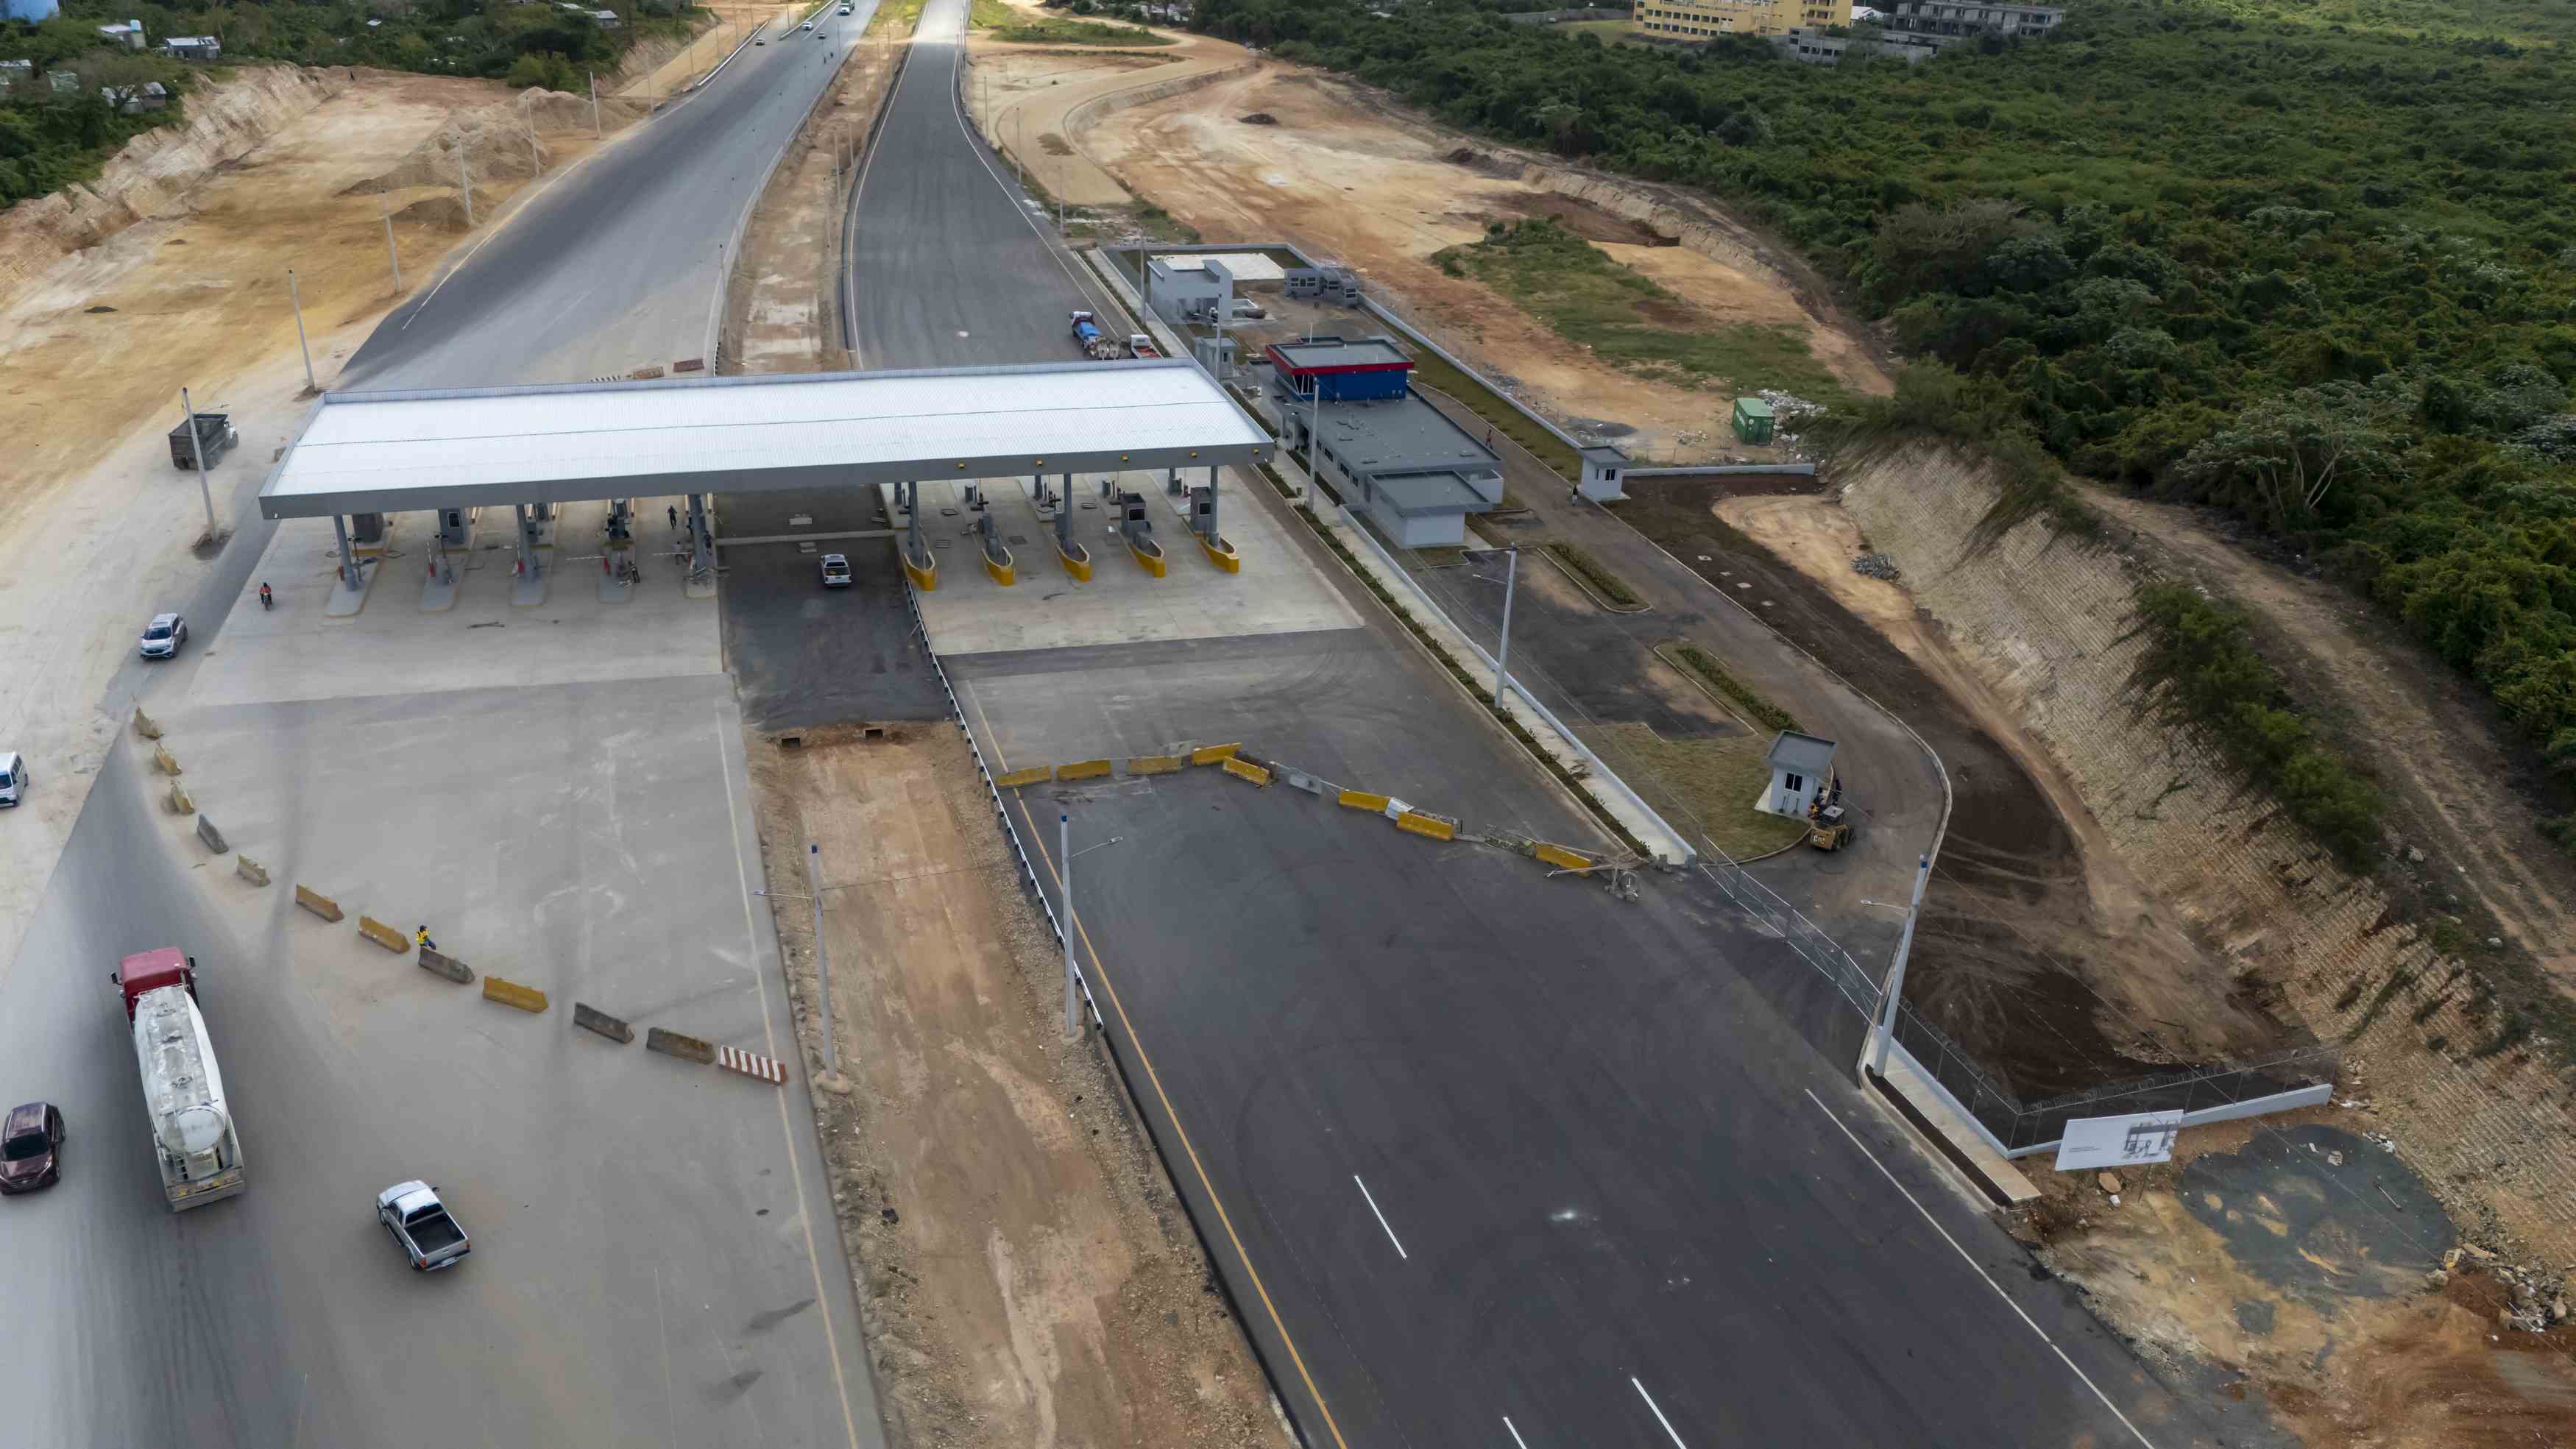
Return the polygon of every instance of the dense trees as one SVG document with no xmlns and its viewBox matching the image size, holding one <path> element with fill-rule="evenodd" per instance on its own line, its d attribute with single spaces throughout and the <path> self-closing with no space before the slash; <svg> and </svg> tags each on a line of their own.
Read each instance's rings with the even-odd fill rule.
<svg viewBox="0 0 2576 1449">
<path fill-rule="evenodd" d="M 1200 25 L 1383 85 L 1454 124 L 1633 174 L 1705 187 L 1801 247 L 1912 352 L 1960 375 L 1957 386 L 1914 388 L 1913 412 L 1967 406 L 1987 437 L 2026 437 L 2075 470 L 2109 482 L 2224 506 L 2331 566 L 2488 691 L 2509 718 L 2576 770 L 2576 190 L 2576 139 L 2565 114 L 2576 87 L 2576 7 L 2552 0 L 2500 14 L 2445 1 L 2332 0 L 2272 9 L 2269 0 L 2080 0 L 2050 41 L 1958 49 L 1929 63 L 1801 67 L 1754 39 L 1689 52 L 1599 44 L 1441 0 L 1374 17 L 1353 0 L 1200 0 Z"/>
</svg>

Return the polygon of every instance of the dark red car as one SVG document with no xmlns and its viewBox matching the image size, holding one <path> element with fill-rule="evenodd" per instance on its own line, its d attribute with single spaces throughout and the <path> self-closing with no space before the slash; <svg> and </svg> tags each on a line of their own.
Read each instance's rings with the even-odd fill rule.
<svg viewBox="0 0 2576 1449">
<path fill-rule="evenodd" d="M 35 1102 L 12 1108 L 0 1129 L 0 1193 L 21 1194 L 50 1186 L 59 1180 L 59 1159 L 65 1129 L 60 1111 L 49 1103 Z"/>
</svg>

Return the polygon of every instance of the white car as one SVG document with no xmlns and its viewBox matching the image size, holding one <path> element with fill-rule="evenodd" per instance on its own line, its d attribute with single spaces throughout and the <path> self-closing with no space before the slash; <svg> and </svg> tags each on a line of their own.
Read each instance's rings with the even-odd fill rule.
<svg viewBox="0 0 2576 1449">
<path fill-rule="evenodd" d="M 22 755 L 13 751 L 0 751 L 0 807 L 18 806 L 29 783 L 29 775 Z"/>
<path fill-rule="evenodd" d="M 843 16 L 848 16 L 854 13 L 852 5 L 846 3 L 839 6 L 837 14 Z"/>
<path fill-rule="evenodd" d="M 188 638 L 188 626 L 183 617 L 175 613 L 162 613 L 153 617 L 139 639 L 139 653 L 146 658 L 172 658 Z"/>
<path fill-rule="evenodd" d="M 808 19 L 801 24 L 799 28 L 804 31 L 810 31 L 814 29 L 816 23 L 813 19 Z"/>
<path fill-rule="evenodd" d="M 820 562 L 822 586 L 829 588 L 846 588 L 852 585 L 852 572 L 846 556 L 836 553 L 822 555 Z"/>
</svg>

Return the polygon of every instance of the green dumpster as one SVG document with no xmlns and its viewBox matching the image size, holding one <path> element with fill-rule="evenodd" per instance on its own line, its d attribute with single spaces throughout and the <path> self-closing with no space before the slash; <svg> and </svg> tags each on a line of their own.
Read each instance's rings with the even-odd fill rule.
<svg viewBox="0 0 2576 1449">
<path fill-rule="evenodd" d="M 1732 421 L 1734 434 L 1740 442 L 1750 445 L 1768 445 L 1773 439 L 1775 420 L 1772 408 L 1760 398 L 1748 397 L 1735 400 Z"/>
</svg>

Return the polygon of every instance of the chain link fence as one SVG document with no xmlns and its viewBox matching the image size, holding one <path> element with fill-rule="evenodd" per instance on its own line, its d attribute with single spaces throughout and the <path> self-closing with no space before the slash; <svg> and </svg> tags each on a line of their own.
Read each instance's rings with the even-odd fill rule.
<svg viewBox="0 0 2576 1449">
<path fill-rule="evenodd" d="M 1875 1021 L 1882 998 L 1881 986 L 1832 938 L 1728 856 L 1712 847 L 1702 857 L 1698 867 L 1736 904 L 1762 926 L 1780 938 L 1826 978 L 1864 1020 Z"/>
</svg>

